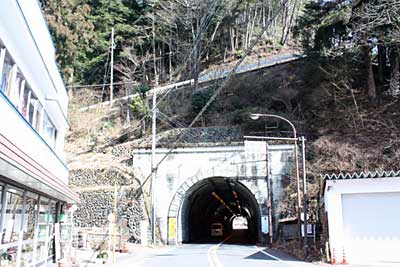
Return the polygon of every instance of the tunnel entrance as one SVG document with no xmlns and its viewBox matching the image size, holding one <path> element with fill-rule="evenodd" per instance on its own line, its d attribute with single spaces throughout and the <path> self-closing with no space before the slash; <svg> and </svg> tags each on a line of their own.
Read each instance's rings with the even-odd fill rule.
<svg viewBox="0 0 400 267">
<path fill-rule="evenodd" d="M 260 225 L 260 216 L 258 203 L 251 192 L 241 183 L 235 179 L 220 177 L 215 177 L 202 180 L 198 182 L 189 189 L 183 201 L 181 212 L 182 240 L 185 243 L 198 243 L 219 242 L 230 236 L 231 238 L 226 242 L 248 244 L 257 242 Z M 240 220 L 247 227 L 234 227 Z"/>
</svg>

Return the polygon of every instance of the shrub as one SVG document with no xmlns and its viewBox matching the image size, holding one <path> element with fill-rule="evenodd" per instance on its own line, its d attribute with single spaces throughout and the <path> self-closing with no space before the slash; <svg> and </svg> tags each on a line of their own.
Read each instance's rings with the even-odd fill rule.
<svg viewBox="0 0 400 267">
<path fill-rule="evenodd" d="M 197 91 L 192 94 L 191 104 L 192 108 L 192 112 L 196 114 L 199 113 L 206 104 L 211 97 L 213 93 L 213 90 L 209 89 L 204 89 L 206 90 L 201 90 Z M 205 113 L 207 113 L 209 112 L 213 109 L 214 105 L 215 104 L 211 104 Z"/>
<path fill-rule="evenodd" d="M 129 105 L 133 114 L 138 118 L 144 117 L 145 116 L 149 116 L 151 110 L 150 109 L 148 106 L 148 105 L 144 99 L 139 96 L 134 96 L 130 105 Z"/>
</svg>

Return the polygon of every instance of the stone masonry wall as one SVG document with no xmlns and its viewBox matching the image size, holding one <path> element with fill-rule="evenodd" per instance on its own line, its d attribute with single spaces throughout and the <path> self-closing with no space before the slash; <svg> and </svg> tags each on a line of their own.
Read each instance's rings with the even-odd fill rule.
<svg viewBox="0 0 400 267">
<path fill-rule="evenodd" d="M 108 229 L 108 215 L 113 212 L 115 189 L 115 185 L 117 185 L 118 204 L 117 207 L 117 217 L 118 225 L 122 226 L 129 233 L 128 240 L 131 242 L 138 242 L 140 239 L 140 221 L 146 219 L 142 194 L 136 194 L 140 189 L 137 182 L 125 173 L 119 170 L 110 168 L 103 168 L 101 169 L 79 169 L 70 171 L 70 186 L 77 191 L 80 196 L 80 202 L 77 210 L 74 214 L 74 218 L 75 226 L 79 228 L 103 228 Z"/>
</svg>

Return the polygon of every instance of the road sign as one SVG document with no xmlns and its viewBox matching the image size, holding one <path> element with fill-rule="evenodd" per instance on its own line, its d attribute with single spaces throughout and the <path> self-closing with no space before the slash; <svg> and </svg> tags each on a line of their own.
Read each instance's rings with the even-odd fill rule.
<svg viewBox="0 0 400 267">
<path fill-rule="evenodd" d="M 261 216 L 261 229 L 262 233 L 267 234 L 269 233 L 269 226 L 268 217 L 266 214 L 265 216 Z"/>
<path fill-rule="evenodd" d="M 176 219 L 175 217 L 171 217 L 167 219 L 169 219 L 169 239 L 175 239 L 176 237 Z"/>
</svg>

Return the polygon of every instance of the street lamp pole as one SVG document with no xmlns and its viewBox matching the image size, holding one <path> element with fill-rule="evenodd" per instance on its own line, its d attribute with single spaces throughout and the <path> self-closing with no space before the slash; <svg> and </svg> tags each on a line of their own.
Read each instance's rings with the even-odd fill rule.
<svg viewBox="0 0 400 267">
<path fill-rule="evenodd" d="M 251 114 L 250 117 L 253 120 L 257 120 L 261 117 L 266 117 L 279 119 L 284 121 L 291 126 L 293 133 L 293 137 L 295 148 L 294 147 L 295 159 L 295 173 L 296 177 L 297 195 L 297 209 L 298 229 L 298 236 L 300 241 L 301 239 L 301 213 L 300 206 L 301 200 L 300 189 L 299 168 L 298 154 L 297 137 L 297 132 L 295 127 L 293 123 L 287 119 L 281 116 L 272 114 Z"/>
<path fill-rule="evenodd" d="M 307 211 L 307 188 L 306 175 L 305 150 L 305 139 L 303 135 L 300 139 L 302 144 L 301 143 L 302 151 L 302 171 L 303 191 L 303 204 L 304 224 L 304 254 L 306 258 L 308 255 L 308 245 L 307 228 L 308 224 Z"/>
<path fill-rule="evenodd" d="M 156 158 L 156 122 L 157 110 L 156 106 L 157 100 L 157 94 L 156 89 L 153 89 L 153 102 L 152 125 L 152 143 L 151 166 L 151 183 L 150 187 L 151 193 L 150 191 L 151 203 L 151 238 L 152 244 L 156 244 L 156 213 L 155 208 L 156 196 L 155 192 L 156 186 L 156 177 L 157 173 Z"/>
</svg>

